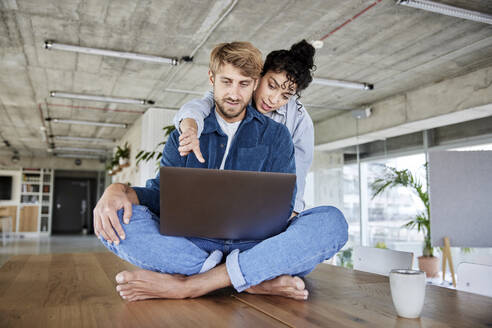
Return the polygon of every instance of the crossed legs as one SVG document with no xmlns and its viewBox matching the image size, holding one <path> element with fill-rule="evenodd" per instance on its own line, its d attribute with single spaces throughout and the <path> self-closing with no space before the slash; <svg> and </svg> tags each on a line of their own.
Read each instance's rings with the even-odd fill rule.
<svg viewBox="0 0 492 328">
<path fill-rule="evenodd" d="M 193 298 L 201 296 L 218 289 L 230 286 L 231 284 L 225 264 L 222 264 L 204 273 L 190 276 L 166 274 L 146 270 L 128 271 L 123 271 L 116 276 L 116 280 L 118 284 L 116 288 L 122 298 L 131 301 L 156 298 L 165 298 L 174 299 Z M 246 292 L 254 294 L 262 294 L 277 295 L 302 300 L 308 298 L 308 292 L 305 288 L 303 280 L 298 277 L 286 275 L 282 275 L 272 280 L 266 281 L 246 289 Z"/>
<path fill-rule="evenodd" d="M 123 298 L 131 301 L 152 298 L 183 298 L 198 297 L 214 290 L 232 285 L 237 290 L 251 293 L 280 295 L 297 299 L 306 299 L 308 294 L 303 281 L 298 277 L 307 274 L 319 263 L 332 256 L 345 244 L 347 237 L 347 226 L 342 214 L 334 207 L 322 207 L 309 210 L 300 214 L 283 233 L 263 241 L 249 249 L 241 252 L 235 250 L 227 256 L 226 264 L 215 265 L 219 262 L 211 255 L 186 238 L 163 236 L 159 234 L 158 223 L 149 210 L 142 206 L 134 206 L 132 218 L 129 225 L 123 225 L 128 237 L 117 246 L 102 241 L 109 249 L 122 258 L 144 269 L 131 272 L 124 271 L 115 276 L 118 283 L 117 290 Z M 213 268 L 206 272 L 205 267 Z"/>
</svg>

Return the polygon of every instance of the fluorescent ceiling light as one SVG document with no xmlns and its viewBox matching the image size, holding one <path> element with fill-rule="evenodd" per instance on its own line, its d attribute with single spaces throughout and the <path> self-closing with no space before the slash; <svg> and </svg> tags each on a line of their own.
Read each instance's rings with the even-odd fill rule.
<svg viewBox="0 0 492 328">
<path fill-rule="evenodd" d="M 147 110 L 162 110 L 171 111 L 175 112 L 179 110 L 179 108 L 165 107 L 151 107 Z"/>
<path fill-rule="evenodd" d="M 104 154 L 108 153 L 108 150 L 104 149 L 97 149 L 85 148 L 67 147 L 55 147 L 54 150 L 56 151 L 75 152 L 83 152 L 96 153 L 100 153 Z"/>
<path fill-rule="evenodd" d="M 174 58 L 169 58 L 157 56 L 126 52 L 115 51 L 95 48 L 91 48 L 71 45 L 56 43 L 50 40 L 46 40 L 44 44 L 44 48 L 49 50 L 53 49 L 57 50 L 73 52 L 82 53 L 92 55 L 98 55 L 121 58 L 125 59 L 136 60 L 165 64 L 178 65 L 178 59 Z"/>
<path fill-rule="evenodd" d="M 85 142 L 94 142 L 109 143 L 113 143 L 116 141 L 113 139 L 98 138 L 84 137 L 83 137 L 63 136 L 54 136 L 54 140 L 65 141 Z"/>
<path fill-rule="evenodd" d="M 488 24 L 492 24 L 492 15 L 485 14 L 480 12 L 469 10 L 440 3 L 432 1 L 424 0 L 398 0 L 397 4 L 415 8 L 450 16 L 459 18 Z"/>
<path fill-rule="evenodd" d="M 193 94 L 202 96 L 206 93 L 204 92 L 189 90 L 177 89 L 169 88 L 165 88 L 164 91 L 169 92 L 177 93 L 188 94 Z"/>
<path fill-rule="evenodd" d="M 50 97 L 63 98 L 83 100 L 103 102 L 120 103 L 129 104 L 148 105 L 152 105 L 156 103 L 151 100 L 142 99 L 126 98 L 114 97 L 94 95 L 82 94 L 71 93 L 56 91 L 50 91 Z"/>
<path fill-rule="evenodd" d="M 375 89 L 373 84 L 357 82 L 353 82 L 349 81 L 339 80 L 320 78 L 313 78 L 313 79 L 312 83 L 322 85 L 337 87 L 348 88 L 362 90 L 371 90 Z"/>
<path fill-rule="evenodd" d="M 302 104 L 307 108 L 318 108 L 331 111 L 350 111 L 354 109 L 355 108 L 337 108 L 329 107 L 325 105 L 309 104 Z"/>
<path fill-rule="evenodd" d="M 58 153 L 54 155 L 62 158 L 78 158 L 95 159 L 99 159 L 102 157 L 97 155 L 79 154 L 68 154 Z"/>
<path fill-rule="evenodd" d="M 81 125 L 99 126 L 106 127 L 110 127 L 127 128 L 127 124 L 117 123 L 98 122 L 90 121 L 71 120 L 67 119 L 49 118 L 46 118 L 46 121 L 50 121 L 56 123 L 74 124 Z"/>
</svg>

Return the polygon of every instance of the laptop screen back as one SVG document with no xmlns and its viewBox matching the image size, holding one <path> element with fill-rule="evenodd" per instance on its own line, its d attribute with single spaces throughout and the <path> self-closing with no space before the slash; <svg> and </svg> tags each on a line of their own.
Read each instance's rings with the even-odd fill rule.
<svg viewBox="0 0 492 328">
<path fill-rule="evenodd" d="M 165 167 L 160 168 L 160 234 L 175 236 L 198 237 L 229 239 L 262 240 L 279 233 L 286 228 L 290 214 L 290 207 L 296 179 L 295 174 L 208 169 Z"/>
</svg>

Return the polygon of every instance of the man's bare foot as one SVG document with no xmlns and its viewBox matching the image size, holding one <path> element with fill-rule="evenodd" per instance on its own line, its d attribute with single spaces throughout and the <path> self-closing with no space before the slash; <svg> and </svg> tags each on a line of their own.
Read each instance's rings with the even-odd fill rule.
<svg viewBox="0 0 492 328">
<path fill-rule="evenodd" d="M 186 276 L 182 275 L 176 275 L 166 274 L 144 270 L 138 270 L 133 272 L 123 271 L 116 275 L 116 280 L 118 284 L 116 288 L 122 298 L 131 301 L 157 298 L 180 299 L 189 297 L 185 285 Z"/>
<path fill-rule="evenodd" d="M 276 295 L 292 298 L 299 300 L 306 300 L 308 296 L 308 292 L 302 279 L 295 276 L 283 275 L 273 279 L 265 281 L 255 286 L 246 289 L 246 292 L 253 294 L 257 294 Z"/>
<path fill-rule="evenodd" d="M 127 271 L 123 271 L 116 275 L 116 280 L 119 284 L 116 289 L 125 300 L 134 301 L 155 298 L 179 299 L 199 297 L 215 290 L 232 285 L 228 276 L 226 264 L 222 264 L 204 273 L 188 276 L 176 274 L 167 274 L 154 272 L 146 270 L 139 270 L 131 272 Z"/>
</svg>

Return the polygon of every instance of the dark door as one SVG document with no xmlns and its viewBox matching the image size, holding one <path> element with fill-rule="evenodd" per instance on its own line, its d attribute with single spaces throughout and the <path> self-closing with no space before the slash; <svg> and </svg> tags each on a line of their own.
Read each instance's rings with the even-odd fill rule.
<svg viewBox="0 0 492 328">
<path fill-rule="evenodd" d="M 93 179 L 61 178 L 55 178 L 54 195 L 53 214 L 52 231 L 54 234 L 69 233 L 88 233 L 92 232 L 92 211 L 95 194 L 95 182 Z"/>
</svg>

